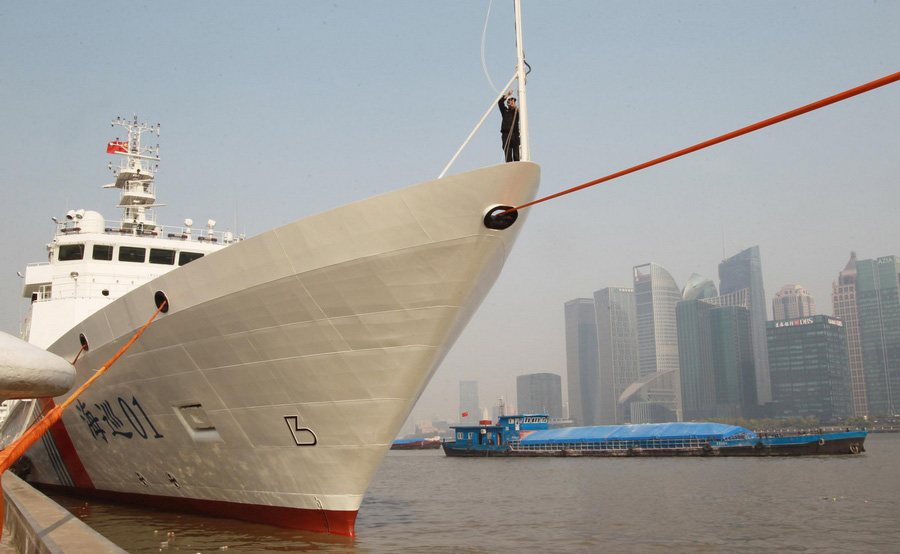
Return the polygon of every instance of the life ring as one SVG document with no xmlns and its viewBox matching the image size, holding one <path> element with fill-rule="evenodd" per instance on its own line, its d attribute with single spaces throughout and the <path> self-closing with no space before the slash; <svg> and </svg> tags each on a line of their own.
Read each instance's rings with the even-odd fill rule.
<svg viewBox="0 0 900 554">
<path fill-rule="evenodd" d="M 825 444 L 825 440 L 824 438 L 820 438 L 818 441 L 818 445 L 820 446 L 824 446 Z"/>
<path fill-rule="evenodd" d="M 858 454 L 860 451 L 859 445 L 855 443 L 854 443 L 850 445 L 850 452 L 853 454 Z"/>
<path fill-rule="evenodd" d="M 712 446 L 710 442 L 706 442 L 703 446 L 703 450 L 706 452 L 710 452 L 712 450 Z"/>
</svg>

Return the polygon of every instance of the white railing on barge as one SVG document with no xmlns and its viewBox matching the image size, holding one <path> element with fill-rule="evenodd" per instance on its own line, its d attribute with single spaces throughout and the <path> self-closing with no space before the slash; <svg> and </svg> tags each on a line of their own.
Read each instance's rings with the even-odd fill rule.
<svg viewBox="0 0 900 554">
<path fill-rule="evenodd" d="M 675 438 L 671 439 L 612 440 L 568 442 L 550 442 L 534 444 L 523 444 L 519 441 L 509 441 L 510 450 L 517 451 L 554 452 L 565 451 L 626 451 L 634 449 L 649 450 L 696 449 L 702 449 L 708 444 L 713 445 L 717 443 L 719 439 L 709 438 Z"/>
</svg>

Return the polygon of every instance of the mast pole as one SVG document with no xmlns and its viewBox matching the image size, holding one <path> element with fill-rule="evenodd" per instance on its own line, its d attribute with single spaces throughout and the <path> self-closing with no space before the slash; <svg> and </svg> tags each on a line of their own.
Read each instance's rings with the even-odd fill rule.
<svg viewBox="0 0 900 554">
<path fill-rule="evenodd" d="M 527 112 L 526 89 L 526 79 L 524 53 L 522 37 L 521 11 L 520 0 L 515 0 L 515 15 L 517 58 L 518 99 L 519 107 L 520 135 L 520 143 L 521 147 L 520 158 L 523 161 L 530 161 L 530 154 L 528 124 Z"/>
</svg>

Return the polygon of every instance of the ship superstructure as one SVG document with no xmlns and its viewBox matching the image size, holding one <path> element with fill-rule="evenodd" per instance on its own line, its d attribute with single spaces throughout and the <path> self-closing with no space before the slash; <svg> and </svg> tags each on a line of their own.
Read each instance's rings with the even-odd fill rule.
<svg viewBox="0 0 900 554">
<path fill-rule="evenodd" d="M 99 212 L 81 209 L 68 211 L 64 218 L 53 217 L 55 231 L 52 241 L 47 244 L 48 261 L 31 264 L 26 268 L 23 293 L 32 303 L 22 338 L 45 349 L 73 325 L 144 283 L 240 239 L 230 232 L 215 232 L 215 221 L 209 220 L 204 230 L 192 229 L 193 222 L 188 218 L 181 227 L 162 227 L 156 221 L 156 187 L 154 179 L 159 163 L 158 147 L 143 147 L 140 140 L 145 133 L 160 133 L 160 127 L 139 123 L 136 115 L 133 120 L 118 118 L 111 124 L 125 129 L 127 141 L 114 140 L 107 145 L 107 153 L 122 157 L 120 164 L 109 164 L 116 181 L 103 187 L 120 189 L 119 207 L 123 211 L 120 221 L 106 221 Z"/>
</svg>

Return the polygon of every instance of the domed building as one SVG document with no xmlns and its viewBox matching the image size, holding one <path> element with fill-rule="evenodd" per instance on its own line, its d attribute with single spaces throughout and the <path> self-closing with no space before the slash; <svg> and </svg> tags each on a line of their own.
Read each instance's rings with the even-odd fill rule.
<svg viewBox="0 0 900 554">
<path fill-rule="evenodd" d="M 682 300 L 694 300 L 718 297 L 718 292 L 716 286 L 710 279 L 705 278 L 694 272 L 689 278 L 682 291 Z"/>
</svg>

